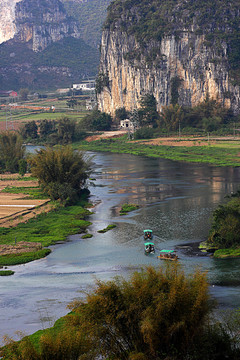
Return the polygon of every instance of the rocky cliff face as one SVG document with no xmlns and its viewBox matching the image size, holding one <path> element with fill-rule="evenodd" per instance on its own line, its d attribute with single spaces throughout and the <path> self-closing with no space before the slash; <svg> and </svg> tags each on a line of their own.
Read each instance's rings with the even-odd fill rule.
<svg viewBox="0 0 240 360">
<path fill-rule="evenodd" d="M 3 0 L 0 6 L 0 16 L 1 20 L 0 27 L 0 43 L 12 39 L 28 44 L 28 47 L 37 52 L 43 50 L 52 43 L 70 36 L 79 37 L 79 31 L 76 22 L 67 16 L 62 3 L 58 0 Z"/>
<path fill-rule="evenodd" d="M 128 111 L 139 107 L 139 101 L 142 95 L 152 92 L 157 101 L 159 112 L 163 106 L 171 103 L 174 91 L 180 105 L 193 106 L 204 100 L 207 93 L 213 98 L 217 99 L 227 107 L 231 107 L 235 113 L 240 113 L 240 86 L 235 84 L 229 73 L 229 45 L 223 39 L 219 47 L 213 40 L 213 45 L 209 46 L 208 38 L 210 34 L 200 31 L 194 24 L 189 28 L 179 27 L 177 33 L 173 31 L 163 35 L 159 41 L 152 39 L 146 42 L 143 47 L 136 35 L 124 29 L 122 23 L 126 24 L 132 19 L 124 17 L 122 12 L 120 21 L 115 21 L 114 25 L 104 31 L 102 35 L 100 70 L 99 77 L 108 77 L 99 89 L 98 102 L 100 110 L 113 114 L 117 108 L 125 107 Z"/>
</svg>

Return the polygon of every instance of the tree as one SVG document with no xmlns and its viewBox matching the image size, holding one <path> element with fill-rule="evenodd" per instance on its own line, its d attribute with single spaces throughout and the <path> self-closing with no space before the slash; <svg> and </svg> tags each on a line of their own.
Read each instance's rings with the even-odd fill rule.
<svg viewBox="0 0 240 360">
<path fill-rule="evenodd" d="M 151 125 L 156 128 L 158 117 L 159 119 L 159 115 L 157 111 L 157 103 L 155 98 L 153 94 L 147 94 L 143 96 L 142 97 L 140 103 L 141 108 L 139 110 L 140 125 L 143 126 Z"/>
<path fill-rule="evenodd" d="M 19 168 L 19 161 L 24 158 L 25 150 L 25 146 L 24 148 L 22 138 L 19 133 L 7 131 L 0 134 L 0 155 L 1 165 L 4 171 L 8 171 L 12 173 L 17 172 L 18 172 Z"/>
<path fill-rule="evenodd" d="M 76 99 L 72 97 L 71 99 L 67 100 L 67 106 L 70 108 L 74 109 L 74 108 L 77 104 L 77 100 Z"/>
<path fill-rule="evenodd" d="M 169 132 L 172 130 L 176 130 L 181 122 L 182 122 L 184 114 L 183 113 L 181 106 L 180 106 L 177 104 L 173 105 L 172 103 L 171 105 L 162 107 L 162 112 L 160 116 L 160 118 L 158 122 L 159 127 L 164 126 L 167 130 Z"/>
<path fill-rule="evenodd" d="M 20 159 L 18 163 L 19 165 L 19 174 L 22 176 L 24 176 L 27 171 L 27 161 L 24 159 Z"/>
<path fill-rule="evenodd" d="M 240 194 L 238 191 L 235 195 L 234 193 L 232 197 L 225 205 L 219 205 L 213 213 L 213 220 L 212 225 L 207 243 L 212 246 L 216 246 L 221 249 L 222 248 L 229 248 L 235 246 L 240 247 Z"/>
<path fill-rule="evenodd" d="M 120 122 L 120 120 L 124 120 L 128 118 L 129 117 L 129 113 L 130 112 L 126 111 L 125 107 L 121 107 L 123 108 L 119 108 L 115 110 L 115 118 L 117 122 Z"/>
<path fill-rule="evenodd" d="M 71 142 L 72 142 L 74 136 L 76 125 L 75 121 L 70 119 L 67 117 L 62 117 L 59 121 L 57 125 L 57 138 L 59 143 L 62 144 L 67 144 Z"/>
<path fill-rule="evenodd" d="M 35 120 L 27 122 L 23 127 L 22 126 L 21 133 L 24 139 L 31 138 L 29 139 L 34 139 L 38 138 L 38 127 L 35 121 L 33 121 Z"/>
<path fill-rule="evenodd" d="M 43 138 L 51 134 L 55 131 L 56 131 L 56 123 L 53 119 L 53 121 L 44 119 L 45 120 L 41 120 L 39 126 L 39 134 L 41 138 Z"/>
<path fill-rule="evenodd" d="M 37 177 L 40 184 L 45 192 L 54 200 L 58 200 L 64 204 L 69 204 L 74 202 L 78 199 L 86 185 L 86 182 L 90 172 L 90 167 L 89 163 L 85 158 L 83 153 L 75 151 L 70 146 L 60 146 L 56 148 L 47 147 L 47 148 L 38 150 L 36 154 L 29 159 L 32 174 Z"/>
<path fill-rule="evenodd" d="M 111 129 L 112 121 L 112 116 L 104 112 L 100 112 L 99 110 L 93 110 L 89 115 L 85 116 L 82 120 L 82 125 L 84 129 L 94 131 L 106 131 Z"/>
<path fill-rule="evenodd" d="M 28 100 L 29 89 L 25 88 L 21 88 L 19 91 L 20 96 L 21 100 L 25 101 Z"/>
<path fill-rule="evenodd" d="M 194 344 L 195 340 L 201 335 L 205 321 L 211 309 L 209 302 L 208 286 L 205 273 L 197 271 L 188 278 L 183 272 L 178 265 L 171 264 L 164 269 L 149 267 L 144 271 L 134 273 L 129 281 L 119 277 L 112 281 L 106 282 L 97 281 L 95 291 L 88 295 L 86 302 L 74 302 L 70 308 L 74 310 L 73 320 L 76 324 L 78 318 L 79 324 L 94 342 L 97 355 L 104 358 L 119 359 L 161 359 L 173 356 L 178 359 L 183 359 L 185 355 Z"/>
</svg>

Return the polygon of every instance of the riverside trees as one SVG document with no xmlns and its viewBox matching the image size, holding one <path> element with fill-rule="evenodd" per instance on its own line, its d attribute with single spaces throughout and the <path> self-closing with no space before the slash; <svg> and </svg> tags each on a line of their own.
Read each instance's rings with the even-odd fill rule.
<svg viewBox="0 0 240 360">
<path fill-rule="evenodd" d="M 60 146 L 56 148 L 47 147 L 47 148 L 38 150 L 36 154 L 29 159 L 32 174 L 37 177 L 41 186 L 51 199 L 56 200 L 60 200 L 61 203 L 66 204 L 72 203 L 78 200 L 86 184 L 86 182 L 90 172 L 90 166 L 89 161 L 85 158 L 83 153 L 75 151 L 69 146 Z"/>
<path fill-rule="evenodd" d="M 149 267 L 133 274 L 129 280 L 118 277 L 108 282 L 97 281 L 94 291 L 89 293 L 85 301 L 75 301 L 69 306 L 72 312 L 57 322 L 54 327 L 43 332 L 39 332 L 31 337 L 26 337 L 19 343 L 11 343 L 0 351 L 3 360 L 44 360 L 48 359 L 67 360 L 91 360 L 100 358 L 105 359 L 120 360 L 215 360 L 231 358 L 233 360 L 239 359 L 238 339 L 230 337 L 231 331 L 218 322 L 209 322 L 209 315 L 213 307 L 209 296 L 207 279 L 205 273 L 198 271 L 187 277 L 178 265 L 172 263 L 164 268 L 157 268 Z M 239 315 L 234 323 L 234 330 L 239 329 Z M 229 327 L 233 330 L 233 324 Z"/>
</svg>

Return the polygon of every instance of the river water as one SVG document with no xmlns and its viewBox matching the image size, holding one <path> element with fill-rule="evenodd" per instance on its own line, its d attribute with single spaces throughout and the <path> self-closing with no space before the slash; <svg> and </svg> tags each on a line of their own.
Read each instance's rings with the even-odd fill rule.
<svg viewBox="0 0 240 360">
<path fill-rule="evenodd" d="M 94 236 L 89 239 L 82 239 L 80 235 L 70 236 L 66 243 L 53 246 L 51 254 L 46 258 L 24 265 L 12 267 L 15 272 L 14 276 L 0 278 L 0 339 L 6 334 L 17 340 L 16 331 L 21 331 L 26 335 L 53 325 L 56 320 L 68 312 L 67 306 L 72 300 L 85 296 L 85 291 L 91 289 L 96 279 L 108 280 L 117 275 L 128 276 L 132 271 L 148 264 L 156 266 L 164 264 L 154 256 L 145 256 L 143 249 L 143 229 L 148 228 L 153 230 L 156 249 L 166 248 L 173 249 L 177 246 L 182 247 L 178 250 L 180 261 L 186 272 L 192 272 L 197 266 L 208 273 L 211 293 L 217 300 L 221 308 L 233 308 L 240 307 L 240 259 L 218 260 L 189 251 L 184 245 L 205 240 L 209 230 L 212 211 L 223 201 L 226 194 L 236 191 L 240 182 L 240 168 L 216 168 L 211 166 L 198 164 L 187 164 L 160 159 L 155 159 L 122 154 L 95 153 L 93 160 L 93 175 L 95 186 L 90 185 L 91 201 L 96 205 L 90 218 L 93 223 L 87 230 Z M 140 205 L 139 209 L 124 216 L 118 215 L 123 203 L 134 203 Z M 104 234 L 96 232 L 113 223 L 118 226 L 114 229 Z"/>
</svg>

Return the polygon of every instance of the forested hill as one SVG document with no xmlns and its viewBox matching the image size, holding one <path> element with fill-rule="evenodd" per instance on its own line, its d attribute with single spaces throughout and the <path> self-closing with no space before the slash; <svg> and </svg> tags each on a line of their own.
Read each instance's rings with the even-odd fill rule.
<svg viewBox="0 0 240 360">
<path fill-rule="evenodd" d="M 101 29 L 107 15 L 107 8 L 111 1 L 112 0 L 62 0 L 63 3 L 68 14 L 72 16 L 78 22 L 80 30 L 80 37 L 89 45 L 93 47 L 98 47 L 100 43 L 101 39 Z"/>
</svg>

